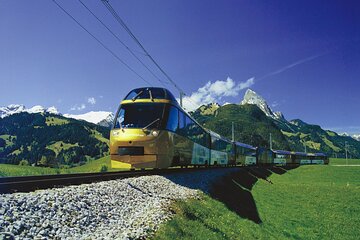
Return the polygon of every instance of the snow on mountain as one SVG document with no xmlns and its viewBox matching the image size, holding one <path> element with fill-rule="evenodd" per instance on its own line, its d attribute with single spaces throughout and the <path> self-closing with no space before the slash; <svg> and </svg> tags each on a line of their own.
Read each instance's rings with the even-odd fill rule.
<svg viewBox="0 0 360 240">
<path fill-rule="evenodd" d="M 280 112 L 273 112 L 272 110 L 267 103 L 266 100 L 259 95 L 254 91 L 250 89 L 247 89 L 247 90 L 242 101 L 241 101 L 240 105 L 251 104 L 258 106 L 267 116 L 277 120 L 280 120 L 285 119 L 282 113 Z"/>
<path fill-rule="evenodd" d="M 56 108 L 56 107 L 53 106 L 48 108 L 47 107 L 46 112 L 53 114 L 60 114 Z"/>
<path fill-rule="evenodd" d="M 0 118 L 3 118 L 10 115 L 22 112 L 25 110 L 25 106 L 23 105 L 16 104 L 12 104 L 6 107 L 0 107 Z"/>
<path fill-rule="evenodd" d="M 14 114 L 23 112 L 34 113 L 42 113 L 46 112 L 55 114 L 59 114 L 59 113 L 55 107 L 53 106 L 47 109 L 42 106 L 38 105 L 34 106 L 31 108 L 27 109 L 24 105 L 18 104 L 12 104 L 6 107 L 0 107 L 0 118 L 3 118 Z"/>
<path fill-rule="evenodd" d="M 6 117 L 17 113 L 26 112 L 31 114 L 36 113 L 49 113 L 54 114 L 61 115 L 55 106 L 52 106 L 48 108 L 38 105 L 36 105 L 28 109 L 23 105 L 17 104 L 12 104 L 6 107 L 0 107 L 0 118 L 4 118 Z M 112 125 L 114 118 L 114 114 L 111 112 L 100 111 L 94 112 L 96 111 L 92 111 L 87 113 L 78 115 L 66 114 L 63 115 L 64 117 L 77 119 L 79 120 L 83 120 L 103 126 L 109 127 Z"/>
<path fill-rule="evenodd" d="M 278 111 L 273 113 L 275 114 L 273 115 L 275 115 L 277 119 L 285 119 L 284 114 L 283 116 L 282 112 Z"/>
<path fill-rule="evenodd" d="M 37 106 L 33 106 L 32 108 L 26 110 L 26 112 L 31 113 L 43 113 L 47 110 L 45 108 L 39 105 L 35 105 Z"/>
<path fill-rule="evenodd" d="M 358 141 L 360 141 L 360 134 L 353 134 L 352 137 L 353 138 Z"/>
<path fill-rule="evenodd" d="M 85 120 L 85 121 L 104 126 L 110 126 L 114 119 L 114 115 L 112 112 L 100 111 L 93 111 L 83 114 L 76 115 L 72 114 L 65 114 L 62 116 L 69 118 L 73 118 L 79 120 Z"/>
<path fill-rule="evenodd" d="M 113 113 L 110 113 L 108 116 L 108 117 L 97 123 L 98 125 L 106 127 L 110 127 L 111 128 L 113 124 L 114 120 L 114 118 L 115 118 Z"/>
<path fill-rule="evenodd" d="M 360 141 L 360 134 L 350 134 L 346 132 L 341 133 L 338 135 L 346 137 L 351 137 L 356 140 L 359 141 Z"/>
</svg>

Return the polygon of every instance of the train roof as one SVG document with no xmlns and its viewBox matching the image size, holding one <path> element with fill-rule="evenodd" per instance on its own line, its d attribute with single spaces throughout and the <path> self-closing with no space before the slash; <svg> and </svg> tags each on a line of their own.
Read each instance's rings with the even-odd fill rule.
<svg viewBox="0 0 360 240">
<path fill-rule="evenodd" d="M 287 155 L 291 155 L 292 153 L 293 152 L 282 150 L 273 150 L 274 153 L 278 154 Z"/>
<path fill-rule="evenodd" d="M 294 155 L 302 156 L 306 156 L 309 154 L 302 152 L 295 152 Z"/>
<path fill-rule="evenodd" d="M 156 102 L 171 103 L 174 105 L 179 106 L 179 105 L 176 99 L 170 91 L 164 88 L 154 87 L 143 87 L 141 88 L 137 88 L 130 91 L 122 101 L 122 103 L 144 102 Z"/>
<path fill-rule="evenodd" d="M 273 152 L 277 154 L 288 155 L 306 156 L 327 156 L 326 154 L 322 153 L 312 153 L 298 152 L 294 152 L 282 150 L 273 150 Z"/>
<path fill-rule="evenodd" d="M 325 157 L 328 156 L 324 153 L 309 153 L 308 156 L 321 156 Z"/>
<path fill-rule="evenodd" d="M 222 136 L 217 133 L 207 129 L 207 130 L 212 137 L 215 137 L 222 140 L 227 142 L 232 143 L 231 140 L 228 139 Z"/>
<path fill-rule="evenodd" d="M 256 147 L 252 146 L 251 145 L 239 142 L 233 142 L 238 146 L 239 146 L 251 149 L 256 150 Z"/>
</svg>

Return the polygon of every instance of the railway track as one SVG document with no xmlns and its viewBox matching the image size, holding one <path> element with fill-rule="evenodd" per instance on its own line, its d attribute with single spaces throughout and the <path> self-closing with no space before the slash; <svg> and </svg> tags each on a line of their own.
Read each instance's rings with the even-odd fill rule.
<svg viewBox="0 0 360 240">
<path fill-rule="evenodd" d="M 174 168 L 170 169 L 164 169 L 142 170 L 123 171 L 115 172 L 93 173 L 64 174 L 54 175 L 27 176 L 15 177 L 0 177 L 0 194 L 20 192 L 30 192 L 35 190 L 66 186 L 73 185 L 77 185 L 87 183 L 117 179 L 141 176 L 148 175 L 156 175 L 174 173 L 186 171 L 199 171 L 204 170 L 215 169 L 217 168 L 189 168 L 185 169 L 181 168 Z"/>
</svg>

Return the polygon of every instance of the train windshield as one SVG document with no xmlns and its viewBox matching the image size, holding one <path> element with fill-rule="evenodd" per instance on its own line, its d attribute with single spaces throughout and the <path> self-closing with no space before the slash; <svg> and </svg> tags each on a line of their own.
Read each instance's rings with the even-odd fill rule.
<svg viewBox="0 0 360 240">
<path fill-rule="evenodd" d="M 135 104 L 127 104 L 121 105 L 114 127 L 115 128 L 160 128 L 162 120 L 164 109 L 165 104 L 158 104 L 150 103 L 152 104 L 144 103 L 137 103 Z"/>
<path fill-rule="evenodd" d="M 165 93 L 164 89 L 160 88 L 140 88 L 132 91 L 126 96 L 125 100 L 131 100 L 135 101 L 137 99 L 152 99 L 150 98 L 157 99 L 166 99 L 165 97 Z"/>
</svg>

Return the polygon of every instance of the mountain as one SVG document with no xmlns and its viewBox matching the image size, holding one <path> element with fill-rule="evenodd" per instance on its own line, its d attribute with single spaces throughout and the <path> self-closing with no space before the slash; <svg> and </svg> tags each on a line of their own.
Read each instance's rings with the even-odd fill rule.
<svg viewBox="0 0 360 240">
<path fill-rule="evenodd" d="M 241 105 L 233 104 L 229 104 L 222 106 L 215 107 L 213 103 L 208 105 L 199 107 L 197 110 L 191 113 L 192 117 L 196 119 L 201 124 L 206 128 L 218 133 L 221 135 L 231 139 L 232 135 L 231 130 L 232 122 L 234 122 L 235 134 L 235 140 L 241 142 L 249 144 L 254 146 L 269 147 L 269 134 L 272 133 L 273 145 L 274 148 L 279 149 L 290 150 L 290 147 L 285 137 L 271 118 L 267 116 L 258 106 L 250 104 Z"/>
<path fill-rule="evenodd" d="M 42 112 L 41 108 L 36 107 L 33 111 L 41 111 L 34 113 L 22 112 L 5 117 L 0 119 L 0 163 L 5 163 L 18 164 L 22 161 L 26 161 L 26 164 L 55 167 L 56 166 L 74 166 L 82 164 L 91 159 L 97 159 L 108 154 L 110 129 L 95 124 L 77 120 L 46 112 Z"/>
<path fill-rule="evenodd" d="M 352 135 L 352 138 L 358 141 L 360 141 L 360 134 L 356 134 Z"/>
<path fill-rule="evenodd" d="M 83 114 L 76 115 L 70 114 L 65 114 L 62 116 L 69 118 L 71 118 L 79 120 L 84 120 L 91 123 L 97 124 L 101 126 L 107 127 L 111 127 L 114 120 L 114 115 L 112 112 L 100 111 L 93 111 Z"/>
<path fill-rule="evenodd" d="M 358 141 L 360 141 L 360 134 L 355 134 L 351 135 L 345 132 L 340 134 L 342 136 L 350 136 L 354 139 Z"/>
<path fill-rule="evenodd" d="M 111 127 L 114 119 L 114 115 L 112 112 L 100 111 L 92 111 L 87 113 L 78 115 L 74 114 L 65 114 L 62 116 L 79 120 L 84 120 L 88 122 L 100 125 L 100 126 Z M 38 105 L 32 107 L 28 109 L 23 105 L 19 104 L 12 104 L 6 107 L 0 107 L 0 118 L 4 118 L 11 115 L 19 113 L 26 112 L 31 114 L 36 113 L 49 113 L 59 115 L 63 115 L 53 106 L 48 108 Z"/>
<path fill-rule="evenodd" d="M 46 113 L 59 114 L 58 110 L 53 106 L 48 108 L 44 108 L 43 106 L 38 105 L 31 107 L 33 108 L 27 109 L 24 105 L 16 104 L 12 104 L 6 107 L 0 107 L 0 118 L 4 118 L 11 115 L 23 112 L 32 113 Z"/>
<path fill-rule="evenodd" d="M 318 125 L 309 124 L 297 119 L 290 121 L 294 130 L 293 132 L 282 130 L 283 134 L 287 136 L 290 146 L 297 150 L 304 150 L 305 146 L 313 152 L 318 151 L 324 152 L 331 156 L 338 156 L 345 157 L 345 143 L 346 141 L 348 146 L 347 149 L 348 153 L 355 157 L 360 157 L 360 142 L 356 140 L 349 136 L 344 136 L 340 135 L 335 132 L 328 130 L 324 130 Z"/>
<path fill-rule="evenodd" d="M 299 151 L 316 152 L 325 152 L 330 156 L 345 157 L 345 142 L 347 142 L 347 152 L 353 157 L 360 157 L 360 142 L 349 136 L 342 136 L 332 131 L 323 129 L 317 125 L 309 124 L 299 119 L 287 121 L 281 112 L 274 112 L 269 106 L 264 98 L 252 90 L 248 89 L 245 94 L 243 99 L 240 104 L 229 104 L 222 106 L 214 104 L 203 105 L 196 110 L 190 113 L 197 121 L 205 127 L 226 137 L 231 139 L 231 126 L 233 121 L 235 125 L 235 140 L 256 146 L 269 147 L 269 135 L 272 134 L 273 148 L 286 150 Z"/>
<path fill-rule="evenodd" d="M 6 107 L 0 107 L 0 118 L 3 118 L 10 115 L 22 112 L 25 110 L 25 106 L 23 105 L 12 104 Z"/>
<path fill-rule="evenodd" d="M 249 104 L 258 106 L 266 115 L 267 116 L 277 120 L 280 120 L 285 119 L 282 113 L 280 112 L 273 112 L 272 110 L 267 103 L 264 98 L 263 98 L 254 91 L 250 89 L 247 89 L 247 90 L 242 101 L 241 100 L 240 105 L 242 105 Z"/>
</svg>

